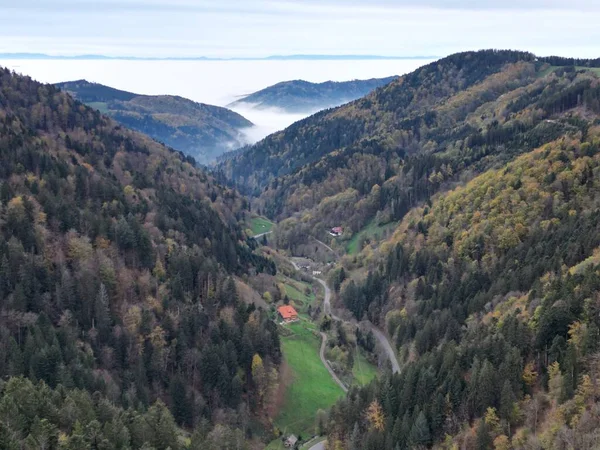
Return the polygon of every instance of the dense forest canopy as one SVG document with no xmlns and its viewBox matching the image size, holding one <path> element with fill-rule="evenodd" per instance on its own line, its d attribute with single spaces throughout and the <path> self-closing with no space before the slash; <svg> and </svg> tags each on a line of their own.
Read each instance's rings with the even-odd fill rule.
<svg viewBox="0 0 600 450">
<path fill-rule="evenodd" d="M 577 137 L 561 138 L 521 157 L 501 169 L 488 171 L 463 187 L 435 198 L 430 206 L 414 209 L 406 216 L 390 243 L 392 249 L 364 281 L 349 279 L 340 284 L 341 300 L 358 318 L 366 316 L 385 327 L 406 361 L 401 376 L 387 377 L 360 393 L 355 392 L 334 409 L 334 424 L 330 432 L 330 442 L 343 448 L 385 449 L 426 447 L 446 441 L 444 448 L 536 448 L 553 449 L 566 448 L 595 449 L 598 441 L 599 382 L 600 282 L 599 235 L 600 128 L 596 125 Z M 355 411 L 366 411 L 373 402 L 380 406 L 386 426 L 376 431 Z"/>
<path fill-rule="evenodd" d="M 245 303 L 238 293 L 235 276 L 262 271 L 274 273 L 273 261 L 253 253 L 254 243 L 245 236 L 238 223 L 246 214 L 246 201 L 233 190 L 222 187 L 195 166 L 194 160 L 127 129 L 55 88 L 2 69 L 0 73 L 0 336 L 0 444 L 1 448 L 115 448 L 210 448 L 230 441 L 242 448 L 250 437 L 249 420 L 260 405 L 262 385 L 281 359 L 277 331 L 265 312 Z M 187 445 L 178 427 L 196 432 Z"/>
</svg>

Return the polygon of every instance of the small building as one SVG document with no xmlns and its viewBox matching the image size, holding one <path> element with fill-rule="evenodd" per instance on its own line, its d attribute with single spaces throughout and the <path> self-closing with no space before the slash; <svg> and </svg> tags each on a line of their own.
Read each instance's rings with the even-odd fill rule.
<svg viewBox="0 0 600 450">
<path fill-rule="evenodd" d="M 329 232 L 329 234 L 335 237 L 341 236 L 343 233 L 343 228 L 341 227 L 333 227 Z"/>
<path fill-rule="evenodd" d="M 289 323 L 294 322 L 298 320 L 298 314 L 297 312 L 292 306 L 288 305 L 285 305 L 278 307 L 278 311 L 279 315 L 284 323 Z"/>
<path fill-rule="evenodd" d="M 317 276 L 322 274 L 322 272 L 318 270 L 315 270 L 312 272 L 313 276 Z"/>
<path fill-rule="evenodd" d="M 294 435 L 290 435 L 285 439 L 284 444 L 286 448 L 294 448 L 298 441 L 298 438 Z"/>
</svg>

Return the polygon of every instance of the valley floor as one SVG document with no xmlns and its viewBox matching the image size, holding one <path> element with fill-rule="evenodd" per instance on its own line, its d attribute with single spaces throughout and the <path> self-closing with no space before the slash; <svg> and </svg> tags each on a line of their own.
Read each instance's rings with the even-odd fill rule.
<svg viewBox="0 0 600 450">
<path fill-rule="evenodd" d="M 284 402 L 274 422 L 275 426 L 285 435 L 294 434 L 308 437 L 314 434 L 316 412 L 320 409 L 327 409 L 339 398 L 345 393 L 333 380 L 319 358 L 319 340 L 316 326 L 308 321 L 303 320 L 286 326 L 287 334 L 282 336 L 281 343 L 285 360 L 291 371 L 292 380 L 285 392 Z"/>
<path fill-rule="evenodd" d="M 280 381 L 281 385 L 277 396 L 274 414 L 274 425 L 284 437 L 293 434 L 306 439 L 315 434 L 315 421 L 318 409 L 328 410 L 347 390 L 346 383 L 365 385 L 378 376 L 378 369 L 367 358 L 360 348 L 355 351 L 353 371 L 342 381 L 332 369 L 325 356 L 325 352 L 328 336 L 319 330 L 317 324 L 313 322 L 307 312 L 308 306 L 315 308 L 319 306 L 315 304 L 316 297 L 315 292 L 323 299 L 322 309 L 325 314 L 331 315 L 331 292 L 326 283 L 318 278 L 312 278 L 323 290 L 309 292 L 307 283 L 281 276 L 279 280 L 285 287 L 286 294 L 290 299 L 290 303 L 298 310 L 300 321 L 280 327 L 281 343 L 285 364 Z M 267 450 L 285 449 L 280 437 L 269 444 Z M 313 441 L 308 448 L 318 448 L 320 444 Z M 299 267 L 294 261 L 290 260 L 295 269 L 299 271 Z M 333 320 L 343 320 L 335 315 Z"/>
</svg>

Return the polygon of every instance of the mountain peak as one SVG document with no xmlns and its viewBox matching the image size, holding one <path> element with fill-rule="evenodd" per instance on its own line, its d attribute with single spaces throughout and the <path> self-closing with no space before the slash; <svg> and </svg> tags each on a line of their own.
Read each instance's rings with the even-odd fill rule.
<svg viewBox="0 0 600 450">
<path fill-rule="evenodd" d="M 397 77 L 389 77 L 378 79 L 342 81 L 327 81 L 319 83 L 312 83 L 305 80 L 293 80 L 281 82 L 243 97 L 228 106 L 234 106 L 248 105 L 255 109 L 277 108 L 290 113 L 308 113 L 341 105 L 361 97 L 376 89 L 393 81 Z"/>
</svg>

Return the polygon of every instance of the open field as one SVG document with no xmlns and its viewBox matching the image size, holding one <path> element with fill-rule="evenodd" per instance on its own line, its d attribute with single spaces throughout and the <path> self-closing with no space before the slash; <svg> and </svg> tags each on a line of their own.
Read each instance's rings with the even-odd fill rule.
<svg viewBox="0 0 600 450">
<path fill-rule="evenodd" d="M 91 102 L 87 104 L 89 105 L 89 106 L 100 111 L 100 112 L 105 114 L 108 110 L 107 103 L 103 102 Z"/>
<path fill-rule="evenodd" d="M 284 282 L 285 292 L 291 301 L 292 305 L 297 309 L 298 313 L 306 315 L 307 313 L 308 306 L 313 304 L 315 297 L 311 284 L 288 279 Z M 307 287 L 311 291 L 307 295 Z"/>
<path fill-rule="evenodd" d="M 311 331 L 317 328 L 306 320 L 286 326 L 292 333 L 288 336 L 282 336 L 281 343 L 284 357 L 293 372 L 294 380 L 286 391 L 284 404 L 274 422 L 284 435 L 292 433 L 308 437 L 314 433 L 315 416 L 318 409 L 326 409 L 333 405 L 337 399 L 343 395 L 343 391 L 333 380 L 319 358 L 320 338 Z"/>
<path fill-rule="evenodd" d="M 588 67 L 576 66 L 576 69 L 579 70 L 587 70 L 592 72 L 599 76 L 600 76 L 600 68 L 592 68 Z"/>
<path fill-rule="evenodd" d="M 308 319 L 308 309 L 310 305 L 314 309 L 320 304 L 321 300 L 317 301 L 317 296 L 322 300 L 322 289 L 320 285 L 316 283 L 312 283 L 289 277 L 281 273 L 277 275 L 277 281 L 283 286 L 285 295 L 290 299 L 290 303 L 298 312 L 301 317 Z"/>
<path fill-rule="evenodd" d="M 359 349 L 355 354 L 354 366 L 352 371 L 355 382 L 360 385 L 365 385 L 378 376 L 377 367 L 368 361 L 365 356 L 363 350 Z"/>
<path fill-rule="evenodd" d="M 385 232 L 389 230 L 391 232 L 396 226 L 398 222 L 393 222 L 379 226 L 374 220 L 365 227 L 354 235 L 348 243 L 346 247 L 347 253 L 351 255 L 358 253 L 361 249 L 359 245 L 362 239 L 368 240 L 376 239 L 378 240 L 382 238 Z"/>
<path fill-rule="evenodd" d="M 538 78 L 542 78 L 548 75 L 556 70 L 560 68 L 560 66 L 549 66 L 549 67 L 542 71 L 538 73 Z M 575 66 L 576 70 L 587 70 L 594 73 L 598 76 L 600 76 L 600 68 L 594 68 L 579 66 Z"/>
<path fill-rule="evenodd" d="M 255 217 L 250 220 L 248 224 L 250 229 L 254 235 L 265 233 L 271 231 L 272 227 L 273 227 L 274 223 L 263 217 Z"/>
</svg>

